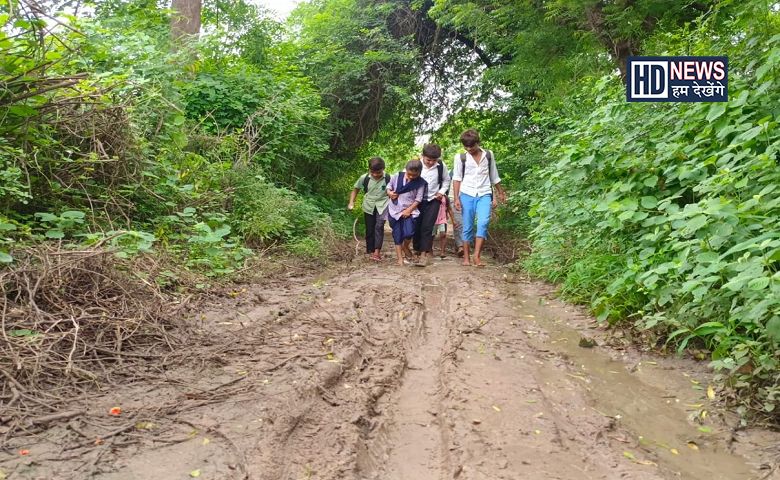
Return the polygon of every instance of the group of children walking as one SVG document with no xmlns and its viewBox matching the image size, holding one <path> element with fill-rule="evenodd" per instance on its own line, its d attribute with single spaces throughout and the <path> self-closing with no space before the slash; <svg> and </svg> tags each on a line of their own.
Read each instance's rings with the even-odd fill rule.
<svg viewBox="0 0 780 480">
<path fill-rule="evenodd" d="M 481 255 L 486 237 L 492 209 L 505 200 L 505 193 L 501 186 L 492 151 L 481 149 L 479 133 L 471 128 L 462 133 L 460 140 L 466 151 L 455 156 L 452 174 L 441 160 L 442 148 L 434 143 L 425 145 L 420 159 L 407 162 L 404 170 L 394 175 L 386 174 L 384 160 L 376 156 L 369 161 L 369 172 L 358 179 L 350 196 L 348 208 L 352 210 L 359 191 L 365 193 L 362 206 L 366 225 L 366 251 L 372 261 L 381 261 L 385 220 L 390 222 L 398 266 L 407 261 L 419 266 L 430 265 L 433 255 L 433 245 L 436 238 L 440 240 L 440 255 L 444 255 L 446 244 L 446 230 L 448 219 L 452 219 L 456 244 L 464 265 L 483 266 Z M 472 264 L 471 249 L 472 242 L 474 246 Z"/>
</svg>

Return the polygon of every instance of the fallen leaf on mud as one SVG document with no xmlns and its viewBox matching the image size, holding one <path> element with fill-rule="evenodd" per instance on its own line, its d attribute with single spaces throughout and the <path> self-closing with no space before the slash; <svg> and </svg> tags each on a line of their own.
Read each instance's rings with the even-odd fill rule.
<svg viewBox="0 0 780 480">
<path fill-rule="evenodd" d="M 541 431 L 537 429 L 538 430 L 534 430 L 534 432 L 536 435 L 540 435 L 541 433 Z"/>
<path fill-rule="evenodd" d="M 119 416 L 121 413 L 122 412 L 120 407 L 113 407 L 109 410 L 109 414 L 113 416 Z"/>
<path fill-rule="evenodd" d="M 703 420 L 707 418 L 708 412 L 706 410 L 702 410 L 700 414 L 700 418 Z"/>
<path fill-rule="evenodd" d="M 189 475 L 191 476 L 189 477 L 195 478 L 200 477 L 201 473 L 202 472 L 198 469 L 191 471 Z"/>
<path fill-rule="evenodd" d="M 7 475 L 4 470 L 0 469 L 0 480 L 6 480 L 7 476 Z"/>
<path fill-rule="evenodd" d="M 491 407 L 497 412 L 501 412 L 501 410 L 498 406 L 494 405 Z"/>
<path fill-rule="evenodd" d="M 189 432 L 188 436 L 193 437 L 198 435 L 199 433 L 200 432 L 196 429 L 194 429 Z"/>
<path fill-rule="evenodd" d="M 152 422 L 139 422 L 135 424 L 135 428 L 139 430 L 150 430 L 156 427 L 156 424 Z"/>
<path fill-rule="evenodd" d="M 29 455 L 30 451 L 26 449 L 21 449 L 23 450 L 19 450 L 19 455 L 24 456 L 25 456 Z"/>
<path fill-rule="evenodd" d="M 676 449 L 671 447 L 670 452 L 675 455 L 679 455 L 679 451 Z"/>
<path fill-rule="evenodd" d="M 539 418 L 543 416 L 545 414 L 542 412 L 540 412 L 534 415 L 535 418 Z"/>
<path fill-rule="evenodd" d="M 631 460 L 636 460 L 634 454 L 628 451 L 624 451 L 623 454 L 623 456 Z"/>
<path fill-rule="evenodd" d="M 635 463 L 642 465 L 649 465 L 647 466 L 654 465 L 652 466 L 657 465 L 656 463 L 649 460 L 635 460 Z"/>
<path fill-rule="evenodd" d="M 715 399 L 715 392 L 713 386 L 709 385 L 707 389 L 707 395 L 708 399 L 713 400 Z"/>
<path fill-rule="evenodd" d="M 703 433 L 712 433 L 712 429 L 710 427 L 706 426 L 702 426 L 698 427 L 698 430 Z"/>
<path fill-rule="evenodd" d="M 690 448 L 693 450 L 698 451 L 699 449 L 698 445 L 694 442 L 693 441 L 689 441 L 687 444 L 689 448 Z"/>
<path fill-rule="evenodd" d="M 695 408 L 693 409 L 698 409 L 702 407 L 704 405 L 700 403 L 698 404 L 685 404 L 686 407 Z"/>
<path fill-rule="evenodd" d="M 99 437 L 95 439 L 94 444 L 96 446 L 102 445 L 104 442 L 105 441 L 101 438 Z"/>
<path fill-rule="evenodd" d="M 208 438 L 203 438 L 202 445 L 204 445 L 204 446 L 209 444 L 210 443 L 210 439 Z"/>
<path fill-rule="evenodd" d="M 529 314 L 525 315 L 523 315 L 527 318 L 536 318 L 535 315 Z"/>
<path fill-rule="evenodd" d="M 691 379 L 690 382 L 695 385 L 700 385 L 700 382 L 696 380 Z"/>
<path fill-rule="evenodd" d="M 657 362 L 653 361 L 645 361 L 644 363 L 652 365 L 657 365 Z"/>
</svg>

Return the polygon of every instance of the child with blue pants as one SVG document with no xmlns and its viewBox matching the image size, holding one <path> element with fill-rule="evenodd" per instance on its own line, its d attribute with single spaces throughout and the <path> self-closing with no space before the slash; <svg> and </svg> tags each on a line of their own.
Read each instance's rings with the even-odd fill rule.
<svg viewBox="0 0 780 480">
<path fill-rule="evenodd" d="M 454 165 L 453 185 L 455 211 L 462 211 L 463 217 L 463 240 L 464 256 L 463 265 L 471 265 L 470 244 L 474 240 L 474 266 L 484 266 L 481 260 L 481 254 L 487 234 L 492 208 L 496 207 L 499 201 L 503 203 L 505 199 L 505 193 L 500 183 L 500 179 L 492 152 L 481 148 L 479 135 L 476 130 L 470 129 L 462 133 L 460 140 L 467 152 L 456 155 Z M 475 218 L 476 220 L 476 237 L 475 234 Z"/>
</svg>

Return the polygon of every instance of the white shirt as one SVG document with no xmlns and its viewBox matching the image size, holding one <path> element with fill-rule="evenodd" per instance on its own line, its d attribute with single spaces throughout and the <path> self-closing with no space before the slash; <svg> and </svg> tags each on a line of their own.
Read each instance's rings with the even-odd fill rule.
<svg viewBox="0 0 780 480">
<path fill-rule="evenodd" d="M 486 151 L 480 147 L 482 154 L 478 165 L 470 153 L 466 152 L 465 172 L 462 171 L 462 165 L 460 154 L 455 155 L 454 164 L 453 181 L 461 180 L 460 193 L 475 197 L 487 195 L 492 193 L 492 185 L 499 184 L 501 180 L 498 174 L 494 155 L 492 159 L 493 168 L 490 170 Z"/>
<path fill-rule="evenodd" d="M 422 167 L 421 177 L 428 183 L 428 187 L 426 201 L 432 201 L 437 193 L 445 195 L 450 186 L 451 181 L 447 167 L 442 165 L 443 172 L 441 185 L 438 184 L 439 181 L 438 172 L 438 164 L 436 164 L 431 168 L 427 168 L 423 162 L 423 169 Z M 437 184 L 439 188 L 435 188 Z"/>
</svg>

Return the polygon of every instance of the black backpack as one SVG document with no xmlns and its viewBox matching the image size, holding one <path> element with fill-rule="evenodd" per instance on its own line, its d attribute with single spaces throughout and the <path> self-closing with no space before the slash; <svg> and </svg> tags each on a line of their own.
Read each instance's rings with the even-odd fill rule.
<svg viewBox="0 0 780 480">
<path fill-rule="evenodd" d="M 488 163 L 489 173 L 494 172 L 495 167 L 491 150 L 485 150 L 486 156 Z M 465 175 L 466 153 L 461 153 L 460 158 L 462 166 L 462 175 Z"/>
<path fill-rule="evenodd" d="M 363 190 L 364 194 L 367 193 L 369 183 L 370 179 L 370 174 L 366 173 L 363 179 Z M 387 186 L 390 182 L 391 178 L 389 174 L 385 173 L 384 179 L 385 181 L 385 186 Z"/>
<path fill-rule="evenodd" d="M 443 181 L 444 164 L 443 164 L 441 160 L 440 159 L 437 163 L 438 181 L 438 186 L 437 191 L 441 188 Z"/>
</svg>

